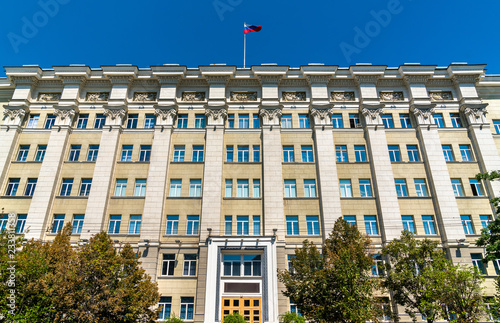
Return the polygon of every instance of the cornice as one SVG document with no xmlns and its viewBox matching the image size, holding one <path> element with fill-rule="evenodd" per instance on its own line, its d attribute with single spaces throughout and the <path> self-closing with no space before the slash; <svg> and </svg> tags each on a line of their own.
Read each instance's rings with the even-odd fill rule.
<svg viewBox="0 0 500 323">
<path fill-rule="evenodd" d="M 355 75 L 355 80 L 358 85 L 363 84 L 376 84 L 381 76 L 382 75 Z"/>
<path fill-rule="evenodd" d="M 209 85 L 216 84 L 221 84 L 226 85 L 231 76 L 227 75 L 205 75 L 206 80 Z"/>
<path fill-rule="evenodd" d="M 430 78 L 427 82 L 427 86 L 433 87 L 431 86 L 439 87 L 443 86 L 448 87 L 452 87 L 453 85 L 452 80 L 448 78 Z"/>
<path fill-rule="evenodd" d="M 356 87 L 357 84 L 356 83 L 355 79 L 349 79 L 345 78 L 345 79 L 338 78 L 334 78 L 333 80 L 332 78 L 328 84 L 328 86 L 333 87 Z"/>
<path fill-rule="evenodd" d="M 309 84 L 307 79 L 297 79 L 283 78 L 279 81 L 279 85 L 281 86 L 300 87 L 307 87 Z"/>
<path fill-rule="evenodd" d="M 403 78 L 404 82 L 408 85 L 415 84 L 426 84 L 429 79 L 430 79 L 431 75 L 427 75 L 423 74 L 421 75 L 411 74 L 409 75 L 404 75 Z"/>
<path fill-rule="evenodd" d="M 230 79 L 227 84 L 227 87 L 260 87 L 260 83 L 258 79 L 236 79 L 232 78 L 234 79 Z"/>
<path fill-rule="evenodd" d="M 133 79 L 131 82 L 131 86 L 148 87 L 155 87 L 155 88 L 159 86 L 158 80 L 154 79 Z"/>
<path fill-rule="evenodd" d="M 208 85 L 206 79 L 194 78 L 184 78 L 180 80 L 179 86 L 190 86 L 197 87 L 195 86 L 202 87 L 207 87 Z"/>
<path fill-rule="evenodd" d="M 377 82 L 377 86 L 388 87 L 404 87 L 404 80 L 400 78 L 394 78 L 390 79 L 386 78 L 379 78 Z"/>
<path fill-rule="evenodd" d="M 480 75 L 478 74 L 473 74 L 457 75 L 455 74 L 451 76 L 451 80 L 455 83 L 457 84 L 466 83 L 474 83 L 474 84 L 478 82 L 480 78 Z"/>
</svg>

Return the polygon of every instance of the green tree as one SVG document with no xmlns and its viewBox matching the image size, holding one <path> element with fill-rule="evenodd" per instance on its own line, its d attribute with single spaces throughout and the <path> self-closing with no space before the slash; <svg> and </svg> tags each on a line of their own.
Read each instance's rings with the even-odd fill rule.
<svg viewBox="0 0 500 323">
<path fill-rule="evenodd" d="M 280 316 L 280 322 L 283 323 L 305 323 L 306 321 L 304 317 L 296 313 L 292 312 L 286 312 Z"/>
<path fill-rule="evenodd" d="M 246 322 L 243 316 L 236 312 L 225 316 L 223 320 L 223 323 L 246 323 Z"/>
<path fill-rule="evenodd" d="M 184 321 L 179 317 L 177 317 L 173 312 L 172 314 L 166 321 L 166 323 L 184 323 Z"/>
<path fill-rule="evenodd" d="M 476 245 L 480 247 L 485 247 L 486 253 L 483 261 L 486 262 L 491 261 L 496 259 L 500 259 L 500 219 L 496 218 L 487 228 L 482 230 L 480 238 L 476 241 Z M 487 180 L 492 181 L 500 179 L 500 171 L 493 171 L 489 173 L 481 173 L 476 175 L 477 180 Z M 497 214 L 500 214 L 500 198 L 494 198 L 490 200 L 494 206 Z"/>
<path fill-rule="evenodd" d="M 284 295 L 293 299 L 306 318 L 320 322 L 364 322 L 368 320 L 378 321 L 381 314 L 381 309 L 373 293 L 379 286 L 379 281 L 370 275 L 371 268 L 374 264 L 371 250 L 371 242 L 368 236 L 359 232 L 357 228 L 349 224 L 344 219 L 338 219 L 335 223 L 333 230 L 323 244 L 321 253 L 313 243 L 305 240 L 302 247 L 295 250 L 295 258 L 291 258 L 293 270 L 279 271 L 278 278 L 285 286 Z"/>
</svg>

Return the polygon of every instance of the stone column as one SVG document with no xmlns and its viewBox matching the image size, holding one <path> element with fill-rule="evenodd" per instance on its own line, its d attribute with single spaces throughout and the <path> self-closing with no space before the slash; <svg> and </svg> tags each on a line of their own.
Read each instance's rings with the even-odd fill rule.
<svg viewBox="0 0 500 323">
<path fill-rule="evenodd" d="M 18 145 L 18 139 L 24 117 L 26 113 L 26 106 L 4 106 L 3 117 L 4 122 L 0 127 L 0 187 L 4 187 L 3 184 L 13 156 L 16 152 Z"/>
</svg>

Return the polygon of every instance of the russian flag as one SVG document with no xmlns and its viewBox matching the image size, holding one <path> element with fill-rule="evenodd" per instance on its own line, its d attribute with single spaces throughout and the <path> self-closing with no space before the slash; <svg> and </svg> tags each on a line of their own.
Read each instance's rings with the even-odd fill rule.
<svg viewBox="0 0 500 323">
<path fill-rule="evenodd" d="M 259 32 L 260 31 L 262 27 L 261 26 L 257 26 L 244 24 L 244 33 L 257 32 Z"/>
</svg>

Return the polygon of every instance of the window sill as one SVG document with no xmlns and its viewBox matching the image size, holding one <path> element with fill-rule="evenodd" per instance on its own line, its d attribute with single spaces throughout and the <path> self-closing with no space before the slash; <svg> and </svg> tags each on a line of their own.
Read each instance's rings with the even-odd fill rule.
<svg viewBox="0 0 500 323">
<path fill-rule="evenodd" d="M 175 234 L 163 234 L 163 237 L 166 238 L 170 237 L 181 238 L 188 238 L 199 237 L 198 233 L 197 235 Z M 176 244 L 177 246 L 177 243 Z"/>
<path fill-rule="evenodd" d="M 340 197 L 341 200 L 374 200 L 377 198 L 373 197 Z"/>
<path fill-rule="evenodd" d="M 391 164 L 424 164 L 424 162 L 422 161 L 391 161 Z"/>
<path fill-rule="evenodd" d="M 64 163 L 72 164 L 76 164 L 80 163 L 87 164 L 94 163 L 97 161 L 64 161 Z"/>
<path fill-rule="evenodd" d="M 166 275 L 161 275 L 156 277 L 159 279 L 181 279 L 185 280 L 192 279 L 197 279 L 197 276 L 184 276 Z M 187 321 L 186 319 L 185 322 Z"/>
<path fill-rule="evenodd" d="M 318 238 L 322 236 L 319 234 L 317 235 L 285 235 L 285 238 L 312 238 L 310 237 L 314 238 Z"/>
<path fill-rule="evenodd" d="M 282 164 L 283 165 L 315 165 L 315 162 L 287 162 L 283 161 Z"/>
<path fill-rule="evenodd" d="M 259 197 L 223 197 L 223 200 L 260 200 L 263 198 Z"/>
<path fill-rule="evenodd" d="M 198 162 L 200 161 L 172 161 L 169 163 L 174 164 L 203 164 L 204 162 L 205 161 Z"/>
<path fill-rule="evenodd" d="M 30 199 L 33 197 L 31 196 L 15 196 L 3 195 L 5 196 L 0 196 L 0 198 L 5 199 L 9 198 L 20 199 Z"/>
<path fill-rule="evenodd" d="M 473 161 L 446 161 L 446 163 L 455 164 L 477 164 L 477 161 L 471 160 Z"/>
<path fill-rule="evenodd" d="M 118 164 L 148 164 L 151 162 L 147 161 L 117 161 Z"/>
<path fill-rule="evenodd" d="M 396 198 L 401 199 L 415 199 L 413 198 L 418 199 L 432 199 L 432 196 L 399 196 Z"/>
<path fill-rule="evenodd" d="M 88 199 L 88 196 L 56 196 L 56 198 L 65 199 Z"/>
<path fill-rule="evenodd" d="M 202 199 L 202 197 L 201 196 L 197 197 L 175 197 L 167 196 L 167 199 Z"/>
<path fill-rule="evenodd" d="M 224 164 L 239 164 L 237 165 L 246 164 L 253 164 L 258 165 L 262 163 L 260 162 L 236 162 L 238 161 L 232 162 L 226 162 L 228 161 L 224 162 Z"/>
<path fill-rule="evenodd" d="M 284 197 L 284 200 L 315 200 L 319 199 L 319 197 Z"/>
<path fill-rule="evenodd" d="M 41 165 L 42 161 L 19 161 L 15 160 L 15 161 L 10 162 L 13 164 L 18 164 L 33 163 L 40 163 Z"/>
<path fill-rule="evenodd" d="M 111 199 L 145 199 L 145 196 L 111 196 Z"/>
<path fill-rule="evenodd" d="M 488 199 L 488 197 L 486 196 L 456 196 L 457 199 Z"/>
</svg>

